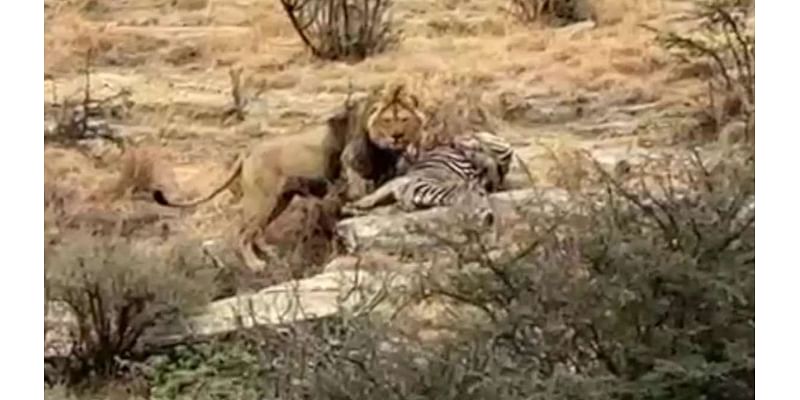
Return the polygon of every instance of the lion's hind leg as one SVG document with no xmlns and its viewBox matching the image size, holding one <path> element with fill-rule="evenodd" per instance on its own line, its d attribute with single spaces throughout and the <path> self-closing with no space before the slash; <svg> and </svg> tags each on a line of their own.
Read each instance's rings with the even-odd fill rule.
<svg viewBox="0 0 800 400">
<path fill-rule="evenodd" d="M 244 263 L 249 268 L 256 271 L 264 269 L 267 264 L 256 252 L 261 250 L 257 238 L 262 234 L 262 230 L 268 226 L 285 211 L 295 196 L 314 197 L 323 198 L 328 192 L 328 181 L 324 178 L 315 178 L 294 176 L 286 178 L 275 198 L 274 204 L 267 216 L 253 216 L 245 220 L 245 224 L 239 234 L 238 247 Z"/>
<path fill-rule="evenodd" d="M 241 229 L 238 234 L 237 247 L 242 260 L 246 267 L 253 271 L 261 271 L 267 266 L 266 262 L 256 254 L 255 245 L 255 239 L 260 233 L 260 227 L 257 222 L 251 221 L 245 221 L 245 225 Z"/>
<path fill-rule="evenodd" d="M 313 178 L 307 177 L 294 176 L 286 178 L 278 195 L 274 206 L 264 223 L 264 227 L 275 220 L 289 205 L 295 196 L 312 197 L 323 198 L 328 192 L 329 188 L 329 184 L 326 178 L 322 177 L 317 177 Z"/>
</svg>

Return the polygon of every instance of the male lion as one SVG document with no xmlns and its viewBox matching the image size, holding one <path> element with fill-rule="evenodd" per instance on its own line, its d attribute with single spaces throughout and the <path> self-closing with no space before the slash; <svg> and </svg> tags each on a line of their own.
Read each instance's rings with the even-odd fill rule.
<svg viewBox="0 0 800 400">
<path fill-rule="evenodd" d="M 347 182 L 347 198 L 353 200 L 362 197 L 390 179 L 398 175 L 398 168 L 408 153 L 415 153 L 424 139 L 425 116 L 421 110 L 419 100 L 401 84 L 389 84 L 381 90 L 373 91 L 367 99 L 356 107 L 353 112 L 360 116 L 359 123 L 341 157 L 341 162 L 344 169 L 344 176 Z"/>
<path fill-rule="evenodd" d="M 238 245 L 243 260 L 248 267 L 254 269 L 262 269 L 265 263 L 257 257 L 252 247 L 252 237 L 258 227 L 267 224 L 277 217 L 289 204 L 295 195 L 320 197 L 326 194 L 328 181 L 334 181 L 340 175 L 341 167 L 339 158 L 347 140 L 348 115 L 344 113 L 337 113 L 328 119 L 327 126 L 297 134 L 280 137 L 261 142 L 248 152 L 239 156 L 230 169 L 224 182 L 202 198 L 182 203 L 170 201 L 161 190 L 154 190 L 153 197 L 158 204 L 173 207 L 193 207 L 213 198 L 239 179 L 243 214 L 245 224 L 240 234 Z"/>
<path fill-rule="evenodd" d="M 422 115 L 417 108 L 419 103 L 415 97 L 406 93 L 403 86 L 387 91 L 374 91 L 365 99 L 354 104 L 347 103 L 343 109 L 330 117 L 325 128 L 273 139 L 260 143 L 248 153 L 239 157 L 231 168 L 224 183 L 202 198 L 184 203 L 171 202 L 160 190 L 153 191 L 155 202 L 165 206 L 180 207 L 192 207 L 211 199 L 226 189 L 238 178 L 240 184 L 245 225 L 241 231 L 238 247 L 245 264 L 252 269 L 261 269 L 267 264 L 256 255 L 253 244 L 254 236 L 283 212 L 295 195 L 323 197 L 331 184 L 341 177 L 341 170 L 345 171 L 348 197 L 359 197 L 367 193 L 370 185 L 378 185 L 395 176 L 399 159 L 407 148 L 417 145 L 421 137 Z"/>
</svg>

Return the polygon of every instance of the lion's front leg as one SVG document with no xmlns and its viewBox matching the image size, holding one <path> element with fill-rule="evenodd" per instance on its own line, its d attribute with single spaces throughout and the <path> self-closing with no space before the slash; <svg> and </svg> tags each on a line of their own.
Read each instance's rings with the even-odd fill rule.
<svg viewBox="0 0 800 400">
<path fill-rule="evenodd" d="M 373 190 L 373 184 L 370 180 L 363 178 L 360 174 L 350 167 L 345 167 L 345 176 L 347 187 L 345 192 L 347 200 L 356 200 L 365 196 Z"/>
<path fill-rule="evenodd" d="M 347 145 L 340 156 L 343 177 L 346 184 L 345 197 L 349 200 L 356 200 L 366 195 L 374 190 L 374 182 L 366 178 L 369 174 L 370 168 L 368 160 L 365 160 L 366 148 L 365 139 L 357 140 Z"/>
</svg>

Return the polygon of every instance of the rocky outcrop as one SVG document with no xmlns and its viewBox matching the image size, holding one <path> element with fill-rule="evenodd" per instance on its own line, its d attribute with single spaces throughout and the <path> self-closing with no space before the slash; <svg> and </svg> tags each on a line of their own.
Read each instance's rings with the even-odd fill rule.
<svg viewBox="0 0 800 400">
<path fill-rule="evenodd" d="M 454 218 L 452 209 L 441 207 L 412 213 L 398 213 L 386 215 L 370 215 L 343 220 L 337 226 L 337 234 L 347 253 L 356 254 L 366 249 L 388 253 L 406 253 L 407 250 L 421 255 L 442 248 L 442 237 L 447 236 L 456 240 L 462 235 L 458 218 Z M 495 213 L 496 222 L 494 229 L 507 229 L 512 224 L 519 222 L 525 212 L 529 211 L 532 204 L 544 207 L 555 204 L 565 204 L 570 197 L 566 191 L 559 189 L 540 190 L 536 189 L 523 189 L 498 193 L 491 196 L 491 200 Z M 482 239 L 488 244 L 498 240 L 498 232 L 484 232 Z"/>
<path fill-rule="evenodd" d="M 367 254 L 362 257 L 345 256 L 332 260 L 322 273 L 306 279 L 290 281 L 265 288 L 256 292 L 231 297 L 212 302 L 188 317 L 166 321 L 148 331 L 142 338 L 141 343 L 144 349 L 160 347 L 201 340 L 255 326 L 278 325 L 320 318 L 342 313 L 357 314 L 372 311 L 391 302 L 394 294 L 400 293 L 419 266 L 400 263 L 391 258 Z M 61 303 L 51 302 L 45 315 L 45 357 L 63 357 L 69 354 L 71 344 L 69 338 L 70 329 L 76 325 L 68 307 Z"/>
</svg>

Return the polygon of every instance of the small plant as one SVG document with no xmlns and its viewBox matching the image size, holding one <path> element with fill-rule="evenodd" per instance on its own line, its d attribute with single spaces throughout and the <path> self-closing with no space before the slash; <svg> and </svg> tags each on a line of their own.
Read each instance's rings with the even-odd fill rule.
<svg viewBox="0 0 800 400">
<path fill-rule="evenodd" d="M 114 118 L 121 119 L 133 104 L 130 100 L 131 92 L 125 88 L 117 93 L 106 98 L 96 99 L 91 97 L 91 75 L 92 53 L 90 49 L 86 54 L 85 62 L 83 98 L 78 102 L 65 98 L 59 105 L 54 98 L 54 106 L 58 108 L 55 125 L 50 132 L 45 132 L 45 142 L 53 142 L 65 145 L 72 145 L 81 140 L 88 139 L 102 139 L 110 141 L 120 147 L 124 146 L 124 142 L 110 126 L 108 120 Z"/>
<path fill-rule="evenodd" d="M 48 303 L 65 306 L 75 321 L 69 333 L 71 344 L 68 368 L 62 372 L 68 384 L 96 376 L 109 376 L 118 371 L 118 360 L 131 357 L 143 335 L 161 320 L 206 302 L 213 286 L 213 277 L 197 266 L 189 265 L 182 256 L 171 259 L 158 258 L 144 253 L 127 241 L 75 235 L 69 243 L 57 248 L 47 248 L 45 264 L 46 275 L 45 286 Z"/>
<path fill-rule="evenodd" d="M 232 67 L 229 69 L 230 87 L 230 93 L 232 101 L 232 105 L 224 112 L 222 117 L 223 123 L 228 123 L 228 121 L 233 120 L 236 122 L 243 122 L 247 115 L 247 108 L 252 100 L 257 99 L 262 93 L 265 87 L 254 88 L 248 87 L 246 79 L 243 83 L 242 76 L 242 67 Z"/>
<path fill-rule="evenodd" d="M 226 111 L 223 118 L 226 120 L 234 116 L 239 123 L 245 120 L 245 109 L 247 101 L 242 95 L 241 78 L 242 68 L 229 68 L 229 74 L 231 86 L 231 95 L 233 102 L 232 107 Z"/>
<path fill-rule="evenodd" d="M 397 40 L 397 33 L 393 28 L 389 14 L 392 4 L 392 0 L 281 0 L 282 5 L 294 28 L 307 48 L 318 58 L 329 60 L 362 60 L 385 49 Z"/>
<path fill-rule="evenodd" d="M 151 397 L 161 399 L 174 399 L 178 398 L 203 399 L 233 398 L 238 399 L 259 399 L 258 394 L 261 384 L 258 354 L 259 349 L 250 343 L 242 341 L 223 342 L 186 346 L 182 345 L 172 349 L 168 353 L 151 357 L 147 362 L 149 369 L 149 378 L 152 384 Z"/>
<path fill-rule="evenodd" d="M 698 5 L 696 16 L 701 22 L 700 28 L 690 35 L 685 35 L 672 32 L 662 32 L 650 27 L 644 27 L 659 34 L 658 40 L 686 65 L 695 65 L 699 62 L 705 64 L 711 71 L 704 77 L 708 86 L 708 104 L 705 117 L 712 123 L 712 129 L 716 132 L 722 129 L 731 122 L 738 121 L 744 125 L 744 140 L 753 144 L 755 130 L 755 40 L 754 31 L 748 30 L 746 20 L 752 6 L 752 0 L 706 0 Z"/>
</svg>

